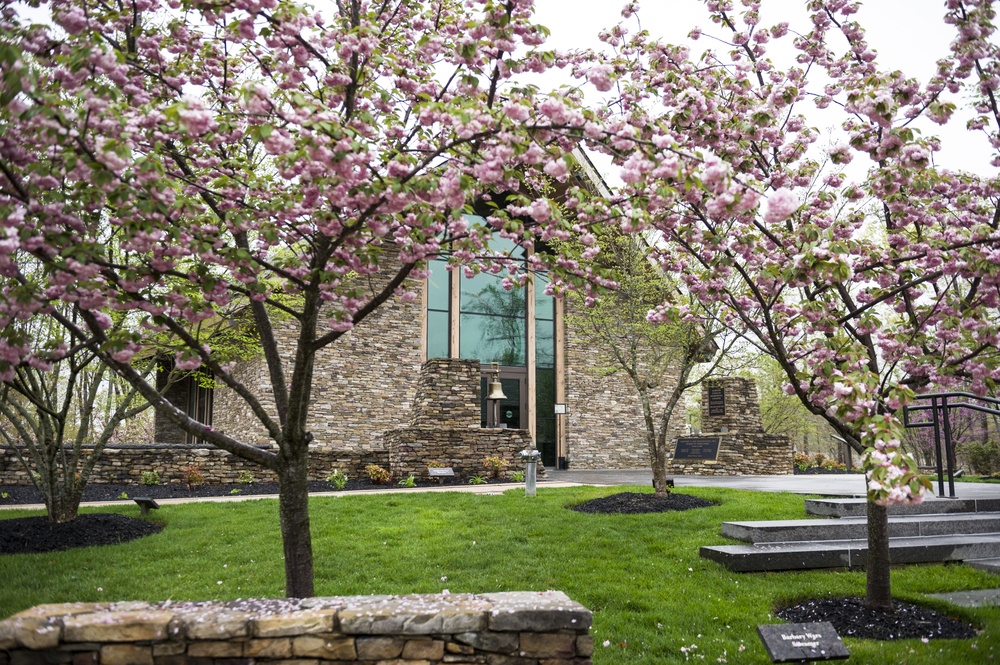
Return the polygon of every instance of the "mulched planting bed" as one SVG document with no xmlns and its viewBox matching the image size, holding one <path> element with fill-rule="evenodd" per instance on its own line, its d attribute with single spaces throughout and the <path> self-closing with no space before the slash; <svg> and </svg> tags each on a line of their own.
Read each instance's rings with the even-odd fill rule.
<svg viewBox="0 0 1000 665">
<path fill-rule="evenodd" d="M 0 554 L 43 553 L 92 546 L 118 544 L 160 532 L 163 527 L 151 522 L 116 514 L 80 514 L 74 521 L 66 523 L 52 523 L 45 517 L 35 517 L 4 519 L 0 520 Z"/>
<path fill-rule="evenodd" d="M 867 608 L 862 598 L 839 598 L 810 601 L 779 610 L 777 616 L 792 623 L 831 622 L 840 636 L 871 639 L 884 641 L 902 639 L 967 639 L 975 637 L 978 632 L 975 627 L 931 609 L 899 601 L 893 601 L 893 612 L 889 613 Z"/>
<path fill-rule="evenodd" d="M 642 493 L 624 492 L 592 500 L 570 507 L 574 511 L 590 513 L 636 514 L 686 510 L 717 505 L 711 501 L 688 495 L 676 493 L 672 493 L 664 497 L 658 497 L 652 494 Z"/>
</svg>

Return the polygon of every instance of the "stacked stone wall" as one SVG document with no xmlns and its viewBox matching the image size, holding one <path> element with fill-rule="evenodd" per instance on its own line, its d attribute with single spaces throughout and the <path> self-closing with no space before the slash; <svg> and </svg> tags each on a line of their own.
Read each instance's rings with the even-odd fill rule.
<svg viewBox="0 0 1000 665">
<path fill-rule="evenodd" d="M 331 345 L 317 353 L 307 427 L 314 437 L 314 447 L 364 454 L 384 449 L 381 436 L 384 431 L 404 423 L 411 412 L 422 358 L 422 298 L 406 303 L 394 297 Z M 225 386 L 220 385 L 215 389 L 213 427 L 247 443 L 259 445 L 269 443 L 267 433 L 244 400 Z M 237 369 L 238 377 L 257 397 L 270 415 L 276 413 L 265 361 L 263 357 L 240 364 Z M 286 323 L 275 330 L 286 369 L 292 365 L 298 329 L 293 323 Z M 406 283 L 408 289 L 418 292 L 423 288 L 421 281 L 412 280 Z"/>
<path fill-rule="evenodd" d="M 451 467 L 457 476 L 489 475 L 489 470 L 484 465 L 485 458 L 497 456 L 506 461 L 508 469 L 524 468 L 517 453 L 534 445 L 527 430 L 420 427 L 398 429 L 386 434 L 390 467 L 394 478 L 404 478 L 410 475 L 420 478 L 428 478 L 428 464 Z"/>
<path fill-rule="evenodd" d="M 678 461 L 671 459 L 668 463 L 668 474 L 702 475 L 787 475 L 793 473 L 793 452 L 791 440 L 787 436 L 766 434 L 762 432 L 738 434 L 724 434 L 716 432 L 700 436 L 720 436 L 719 453 L 716 460 L 688 460 Z"/>
<path fill-rule="evenodd" d="M 20 663 L 87 663 L 93 665 L 151 665 L 267 663 L 434 665 L 438 663 L 474 663 L 492 665 L 589 665 L 592 655 L 591 612 L 560 592 L 516 592 L 476 595 L 371 596 L 330 598 L 163 603 L 128 602 L 104 604 L 72 603 L 38 606 L 0 622 L 0 665 Z"/>
<path fill-rule="evenodd" d="M 124 484 L 139 483 L 142 471 L 157 471 L 161 483 L 186 483 L 187 468 L 196 467 L 208 484 L 240 482 L 240 474 L 248 471 L 259 482 L 276 482 L 276 476 L 267 469 L 217 448 L 192 445 L 176 445 L 160 446 L 153 445 L 105 449 L 88 482 L 96 484 Z M 378 464 L 388 469 L 388 451 L 363 452 L 317 449 L 309 451 L 309 476 L 311 480 L 324 480 L 335 469 L 340 469 L 352 477 L 362 476 L 366 464 Z M 11 449 L 0 450 L 0 484 L 30 484 L 30 477 Z"/>
<path fill-rule="evenodd" d="M 393 478 L 403 478 L 412 475 L 418 478 L 428 478 L 428 465 L 451 467 L 456 475 L 462 477 L 489 474 L 484 465 L 485 458 L 497 456 L 503 459 L 511 469 L 519 467 L 518 452 L 535 447 L 528 430 L 481 427 L 481 377 L 479 360 L 431 359 L 422 365 L 412 420 L 408 426 L 386 432 L 385 438 Z"/>
<path fill-rule="evenodd" d="M 793 444 L 788 436 L 764 433 L 755 381 L 734 376 L 706 381 L 702 384 L 701 403 L 702 430 L 699 436 L 720 438 L 718 456 L 713 460 L 669 460 L 668 472 L 674 474 L 720 475 L 785 475 L 793 473 Z M 723 390 L 723 412 L 713 414 L 712 393 L 720 388 Z"/>
<path fill-rule="evenodd" d="M 751 379 L 739 377 L 728 377 L 706 381 L 701 385 L 701 431 L 706 432 L 763 432 L 763 428 L 756 383 Z M 713 415 L 710 408 L 710 393 L 720 387 L 724 392 L 725 407 L 723 414 Z"/>
<path fill-rule="evenodd" d="M 437 358 L 426 361 L 420 369 L 410 425 L 429 426 L 481 428 L 481 363 L 475 360 Z"/>
</svg>

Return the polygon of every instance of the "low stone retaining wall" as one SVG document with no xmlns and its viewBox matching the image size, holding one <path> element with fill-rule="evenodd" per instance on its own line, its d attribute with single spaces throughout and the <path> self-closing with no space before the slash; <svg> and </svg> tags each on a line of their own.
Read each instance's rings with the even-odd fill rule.
<svg viewBox="0 0 1000 665">
<path fill-rule="evenodd" d="M 484 465 L 485 458 L 493 456 L 499 457 L 507 462 L 509 470 L 524 469 L 524 464 L 518 460 L 520 451 L 535 448 L 528 430 L 480 428 L 447 428 L 419 426 L 396 429 L 386 433 L 390 470 L 394 478 L 404 478 L 411 475 L 421 478 L 428 477 L 428 462 L 453 468 L 459 476 L 489 475 L 489 470 Z"/>
<path fill-rule="evenodd" d="M 186 468 L 197 467 L 205 482 L 211 484 L 240 482 L 240 474 L 247 471 L 259 482 L 276 482 L 276 477 L 269 470 L 217 448 L 200 445 L 154 444 L 105 448 L 88 482 L 96 484 L 120 484 L 139 483 L 142 471 L 157 471 L 162 483 L 186 483 Z M 363 454 L 325 449 L 310 450 L 310 467 L 309 476 L 311 480 L 325 480 L 334 469 L 340 469 L 352 478 L 363 477 L 366 464 L 376 464 L 388 469 L 388 452 Z M 2 448 L 0 452 L 0 484 L 31 484 L 27 473 L 10 448 Z"/>
<path fill-rule="evenodd" d="M 594 644 L 589 633 L 592 613 L 559 591 L 482 594 L 338 597 L 303 599 L 267 599 L 220 602 L 172 602 L 72 603 L 38 606 L 0 622 L 0 665 L 27 663 L 71 663 L 75 665 L 244 665 L 265 664 L 305 665 L 365 663 L 388 665 L 451 663 L 474 663 L 488 665 L 590 665 Z"/>
<path fill-rule="evenodd" d="M 698 436 L 720 437 L 718 456 L 716 460 L 684 460 L 676 461 L 672 459 L 668 461 L 668 473 L 675 474 L 718 475 L 789 475 L 794 472 L 793 461 L 793 448 L 790 438 L 786 436 L 761 433 L 738 434 L 726 433 L 703 433 Z"/>
</svg>

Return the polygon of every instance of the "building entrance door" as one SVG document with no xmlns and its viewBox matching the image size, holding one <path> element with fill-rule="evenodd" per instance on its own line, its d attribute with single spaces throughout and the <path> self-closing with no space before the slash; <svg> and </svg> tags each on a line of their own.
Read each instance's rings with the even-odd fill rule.
<svg viewBox="0 0 1000 665">
<path fill-rule="evenodd" d="M 527 369 L 522 367 L 500 367 L 500 382 L 505 398 L 499 402 L 499 426 L 514 429 L 528 429 L 527 418 L 528 414 L 527 401 L 528 394 L 527 385 Z M 481 375 L 481 427 L 488 427 L 488 404 L 486 398 L 489 392 L 489 384 L 492 380 L 492 376 L 488 366 L 484 366 Z"/>
</svg>

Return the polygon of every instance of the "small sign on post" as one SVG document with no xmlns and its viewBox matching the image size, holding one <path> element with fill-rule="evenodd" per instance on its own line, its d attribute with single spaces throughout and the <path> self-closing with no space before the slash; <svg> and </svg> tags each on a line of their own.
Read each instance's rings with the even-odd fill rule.
<svg viewBox="0 0 1000 665">
<path fill-rule="evenodd" d="M 849 659 L 850 654 L 832 624 L 828 622 L 758 625 L 757 630 L 772 663 L 803 662 Z"/>
</svg>

